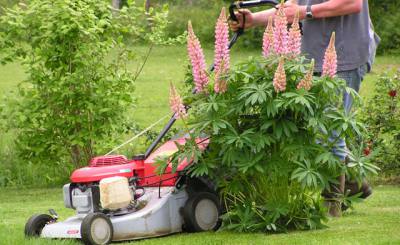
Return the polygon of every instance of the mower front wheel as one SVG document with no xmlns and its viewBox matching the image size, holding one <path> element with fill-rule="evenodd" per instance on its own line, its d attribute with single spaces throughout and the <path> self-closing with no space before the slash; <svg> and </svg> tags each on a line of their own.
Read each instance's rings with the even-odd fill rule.
<svg viewBox="0 0 400 245">
<path fill-rule="evenodd" d="M 83 220 L 81 226 L 81 237 L 84 244 L 89 245 L 100 245 L 107 244 L 111 243 L 113 236 L 113 227 L 111 222 L 109 218 L 105 214 L 101 213 L 89 213 Z"/>
<path fill-rule="evenodd" d="M 220 217 L 221 213 L 221 206 L 219 201 L 218 196 L 213 193 L 209 192 L 201 192 L 195 194 L 189 198 L 183 210 L 184 222 L 184 227 L 186 231 L 191 232 L 197 232 L 217 230 L 220 227 L 221 223 Z"/>
<path fill-rule="evenodd" d="M 39 237 L 42 231 L 46 224 L 47 224 L 54 221 L 54 218 L 51 216 L 47 214 L 35 214 L 29 218 L 25 226 L 24 232 L 27 237 Z"/>
</svg>

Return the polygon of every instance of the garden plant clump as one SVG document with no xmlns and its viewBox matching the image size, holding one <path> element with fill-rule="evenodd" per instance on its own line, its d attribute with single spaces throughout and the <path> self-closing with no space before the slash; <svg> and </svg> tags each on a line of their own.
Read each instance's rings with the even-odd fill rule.
<svg viewBox="0 0 400 245">
<path fill-rule="evenodd" d="M 378 80 L 376 84 L 375 95 L 367 102 L 362 114 L 362 119 L 366 125 L 368 134 L 365 141 L 364 154 L 371 158 L 381 169 L 384 174 L 389 178 L 399 176 L 400 172 L 400 95 L 400 70 L 395 75 L 391 76 L 387 75 L 382 75 Z"/>
<path fill-rule="evenodd" d="M 344 81 L 336 77 L 336 57 L 334 33 L 327 48 L 321 77 L 313 77 L 314 61 L 309 61 L 300 53 L 301 37 L 297 19 L 289 30 L 283 10 L 279 8 L 273 26 L 271 18 L 264 34 L 262 56 L 251 59 L 231 68 L 228 46 L 228 28 L 224 9 L 221 13 L 215 29 L 215 71 L 213 76 L 207 72 L 201 46 L 189 22 L 187 46 L 192 68 L 186 79 L 187 92 L 181 100 L 174 87 L 171 102 L 171 107 L 177 117 L 182 119 L 188 133 L 186 145 L 178 145 L 179 150 L 168 159 L 175 168 L 182 159 L 192 159 L 193 163 L 187 172 L 192 176 L 208 176 L 217 184 L 226 212 L 223 218 L 223 229 L 245 232 L 281 231 L 289 229 L 313 229 L 322 227 L 326 217 L 326 213 L 321 196 L 323 190 L 331 187 L 331 183 L 337 183 L 336 178 L 345 173 L 351 172 L 362 179 L 370 172 L 376 172 L 372 164 L 361 162 L 345 165 L 331 152 L 337 138 L 345 138 L 349 141 L 362 136 L 363 125 L 356 120 L 354 111 L 346 114 L 341 103 L 343 91 L 349 92 L 357 101 L 358 95 L 354 90 L 347 88 Z M 197 147 L 196 138 L 204 138 L 206 134 L 210 141 L 209 148 L 203 152 Z M 187 112 L 182 113 L 183 102 L 191 109 Z M 334 130 L 338 136 L 333 140 L 328 138 Z M 160 160 L 160 172 L 167 165 Z M 337 199 L 345 200 L 345 195 L 338 195 Z"/>
</svg>

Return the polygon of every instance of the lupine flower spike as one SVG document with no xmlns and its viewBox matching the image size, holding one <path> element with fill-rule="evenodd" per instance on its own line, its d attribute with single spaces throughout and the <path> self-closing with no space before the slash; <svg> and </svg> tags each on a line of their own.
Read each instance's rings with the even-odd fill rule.
<svg viewBox="0 0 400 245">
<path fill-rule="evenodd" d="M 288 24 L 286 16 L 284 12 L 284 1 L 282 0 L 281 4 L 275 15 L 275 22 L 273 34 L 274 34 L 274 41 L 273 41 L 275 53 L 279 55 L 284 55 L 288 53 L 288 35 L 287 24 Z"/>
<path fill-rule="evenodd" d="M 281 57 L 276 71 L 274 76 L 273 83 L 274 88 L 277 93 L 280 92 L 285 91 L 286 87 L 286 76 L 284 68 L 284 59 L 285 58 Z"/>
<path fill-rule="evenodd" d="M 225 93 L 227 89 L 227 82 L 224 76 L 227 73 L 222 69 L 215 71 L 215 80 L 214 91 L 217 93 Z M 224 62 L 220 63 L 223 64 L 223 63 Z"/>
<path fill-rule="evenodd" d="M 311 67 L 310 69 L 305 76 L 299 83 L 297 86 L 297 89 L 299 89 L 303 88 L 308 91 L 309 90 L 310 90 L 312 86 L 312 82 L 314 70 L 314 66 L 315 62 L 313 58 L 311 62 Z"/>
<path fill-rule="evenodd" d="M 171 82 L 170 87 L 170 96 L 169 101 L 171 110 L 174 114 L 174 117 L 177 119 L 181 118 L 186 118 L 187 116 L 187 112 L 185 107 L 183 104 L 182 98 L 181 98 L 173 84 Z"/>
<path fill-rule="evenodd" d="M 289 41 L 288 39 L 289 45 L 289 53 L 290 53 L 292 57 L 297 57 L 301 52 L 301 34 L 299 24 L 299 11 L 297 11 L 294 18 L 292 25 L 289 32 Z"/>
<path fill-rule="evenodd" d="M 187 47 L 189 56 L 192 66 L 193 77 L 195 85 L 196 92 L 202 92 L 205 88 L 209 81 L 208 76 L 206 70 L 206 65 L 204 55 L 200 42 L 194 33 L 192 26 L 189 20 L 188 26 Z"/>
<path fill-rule="evenodd" d="M 230 66 L 229 46 L 229 29 L 227 21 L 226 13 L 225 12 L 225 8 L 223 8 L 217 21 L 215 31 L 215 56 L 214 60 L 215 74 L 215 84 L 214 89 L 216 93 L 224 93 L 226 90 L 226 81 L 222 81 L 222 77 L 227 74 Z"/>
<path fill-rule="evenodd" d="M 263 37 L 263 55 L 264 57 L 268 57 L 269 55 L 273 50 L 273 42 L 274 38 L 273 33 L 273 19 L 271 15 L 268 19 L 268 24 L 265 30 Z"/>
<path fill-rule="evenodd" d="M 326 50 L 324 58 L 322 75 L 325 76 L 331 77 L 332 78 L 336 75 L 337 71 L 337 56 L 335 46 L 335 32 L 332 33 L 332 34 L 328 48 Z"/>
</svg>

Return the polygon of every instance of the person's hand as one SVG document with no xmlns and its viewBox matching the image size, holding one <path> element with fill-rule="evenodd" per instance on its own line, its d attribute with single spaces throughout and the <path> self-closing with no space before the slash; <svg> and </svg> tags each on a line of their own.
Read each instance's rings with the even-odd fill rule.
<svg viewBox="0 0 400 245">
<path fill-rule="evenodd" d="M 243 27 L 243 15 L 245 18 L 245 24 L 244 29 L 247 29 L 253 27 L 253 15 L 251 11 L 247 9 L 242 9 L 235 13 L 237 20 L 239 21 L 229 20 L 229 25 L 232 31 L 236 32 L 238 29 Z"/>
<path fill-rule="evenodd" d="M 305 18 L 305 6 L 299 6 L 296 1 L 286 1 L 284 5 L 284 11 L 286 16 L 289 23 L 292 23 L 297 11 L 299 11 L 299 18 L 300 20 Z"/>
</svg>

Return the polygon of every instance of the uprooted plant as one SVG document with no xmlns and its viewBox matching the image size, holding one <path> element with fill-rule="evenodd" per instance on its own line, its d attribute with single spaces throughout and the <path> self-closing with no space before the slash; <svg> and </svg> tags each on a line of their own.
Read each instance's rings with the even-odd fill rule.
<svg viewBox="0 0 400 245">
<path fill-rule="evenodd" d="M 190 87 L 184 99 L 180 99 L 174 88 L 173 97 L 178 98 L 171 100 L 172 109 L 179 118 L 189 125 L 189 134 L 186 144 L 182 146 L 178 145 L 179 151 L 168 159 L 175 168 L 182 159 L 192 159 L 193 163 L 187 172 L 192 176 L 208 176 L 217 184 L 226 208 L 226 213 L 223 218 L 223 228 L 242 232 L 265 231 L 280 231 L 292 228 L 307 229 L 322 227 L 326 216 L 320 195 L 321 191 L 330 187 L 330 183 L 335 183 L 338 176 L 348 171 L 348 167 L 334 155 L 331 150 L 339 138 L 352 138 L 362 135 L 363 125 L 356 120 L 353 112 L 346 113 L 340 101 L 342 92 L 347 91 L 357 100 L 357 93 L 346 86 L 344 81 L 336 77 L 336 57 L 334 32 L 326 51 L 322 77 L 313 77 L 314 61 L 308 62 L 306 58 L 300 54 L 301 34 L 296 19 L 289 30 L 283 10 L 278 9 L 273 26 L 271 17 L 264 35 L 263 56 L 258 58 L 252 58 L 230 69 L 230 60 L 228 46 L 228 28 L 224 11 L 222 11 L 216 26 L 215 59 L 215 74 L 213 78 L 206 70 L 205 60 L 200 44 L 189 22 L 187 45 L 192 68 L 185 84 L 194 84 L 195 91 Z M 202 153 L 198 148 L 195 139 L 208 135 L 210 141 L 208 149 Z M 351 166 L 354 173 L 362 168 L 363 174 L 376 171 L 369 162 Z M 187 116 L 182 100 L 191 107 Z M 331 132 L 336 132 L 337 137 L 332 140 Z"/>
</svg>

